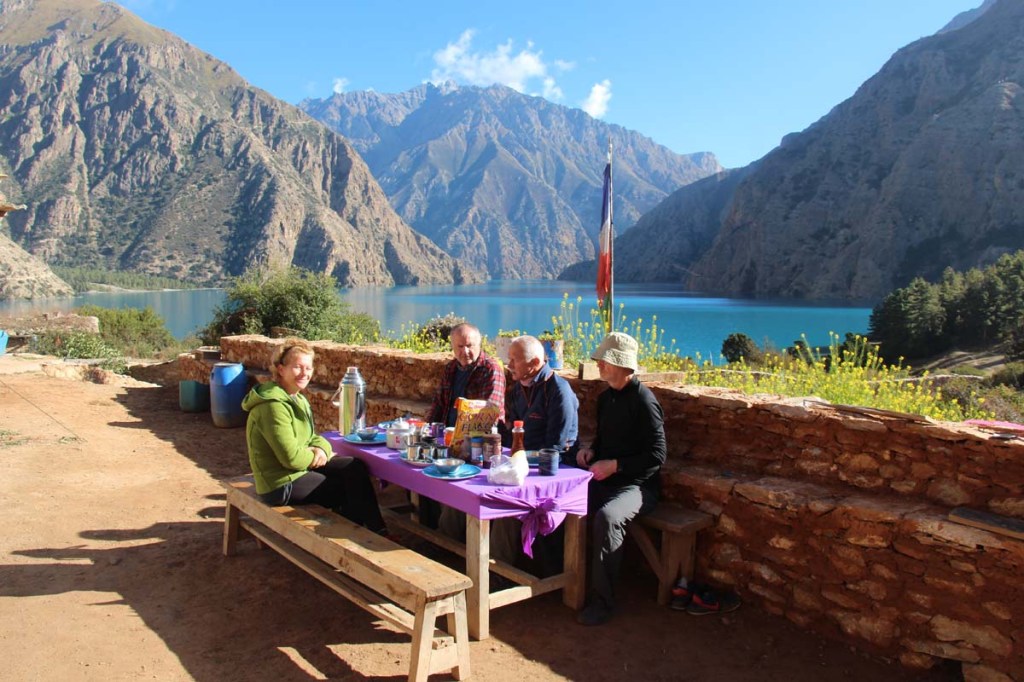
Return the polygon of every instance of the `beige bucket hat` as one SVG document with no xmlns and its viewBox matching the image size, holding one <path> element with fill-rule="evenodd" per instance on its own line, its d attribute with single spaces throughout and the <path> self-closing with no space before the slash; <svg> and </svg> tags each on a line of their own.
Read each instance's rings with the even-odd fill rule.
<svg viewBox="0 0 1024 682">
<path fill-rule="evenodd" d="M 630 335 L 620 332 L 611 332 L 604 339 L 591 357 L 596 361 L 600 360 L 613 365 L 630 369 L 637 372 L 638 366 L 637 356 L 638 352 L 638 342 Z"/>
</svg>

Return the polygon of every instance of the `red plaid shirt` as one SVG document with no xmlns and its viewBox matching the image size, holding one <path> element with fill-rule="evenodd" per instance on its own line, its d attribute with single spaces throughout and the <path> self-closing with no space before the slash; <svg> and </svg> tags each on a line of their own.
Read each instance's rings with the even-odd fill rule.
<svg viewBox="0 0 1024 682">
<path fill-rule="evenodd" d="M 453 387 L 459 363 L 454 359 L 447 364 L 439 387 L 435 393 L 432 404 L 427 416 L 427 421 L 447 423 L 449 411 L 453 408 L 456 397 L 464 397 L 470 399 L 483 399 L 500 406 L 499 420 L 504 419 L 505 381 L 505 372 L 498 361 L 482 351 L 480 356 L 471 368 L 464 396 L 453 396 Z"/>
</svg>

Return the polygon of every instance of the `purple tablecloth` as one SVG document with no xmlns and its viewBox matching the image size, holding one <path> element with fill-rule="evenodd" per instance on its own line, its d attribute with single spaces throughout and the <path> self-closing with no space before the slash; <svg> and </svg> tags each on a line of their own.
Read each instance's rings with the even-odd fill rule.
<svg viewBox="0 0 1024 682">
<path fill-rule="evenodd" d="M 591 475 L 589 471 L 562 466 L 555 476 L 540 476 L 536 468 L 532 468 L 522 487 L 493 485 L 487 482 L 486 470 L 471 478 L 459 481 L 444 481 L 424 475 L 423 470 L 404 463 L 397 452 L 383 446 L 369 446 L 347 442 L 336 432 L 325 432 L 324 436 L 331 444 L 335 453 L 357 457 L 366 463 L 372 475 L 482 519 L 515 518 L 523 522 L 523 551 L 532 556 L 532 542 L 538 534 L 549 534 L 561 524 L 567 513 L 585 515 L 587 511 L 587 488 Z"/>
</svg>

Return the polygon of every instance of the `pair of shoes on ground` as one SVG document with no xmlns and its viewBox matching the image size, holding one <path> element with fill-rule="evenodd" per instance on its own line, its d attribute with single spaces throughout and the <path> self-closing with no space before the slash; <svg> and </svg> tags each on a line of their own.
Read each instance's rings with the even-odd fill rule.
<svg viewBox="0 0 1024 682">
<path fill-rule="evenodd" d="M 740 605 L 740 600 L 738 596 L 732 593 L 719 593 L 706 585 L 694 584 L 680 584 L 673 588 L 670 607 L 675 610 L 685 611 L 692 615 L 705 615 L 735 611 Z"/>
<path fill-rule="evenodd" d="M 601 602 L 597 601 L 593 601 L 586 606 L 578 613 L 576 618 L 578 623 L 585 626 L 597 626 L 602 625 L 609 621 L 614 614 L 614 609 L 608 607 Z"/>
</svg>

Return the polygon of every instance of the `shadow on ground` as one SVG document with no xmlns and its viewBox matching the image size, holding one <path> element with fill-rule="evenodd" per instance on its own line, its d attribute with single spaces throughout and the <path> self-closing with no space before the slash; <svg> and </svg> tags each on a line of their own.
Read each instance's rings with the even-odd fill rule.
<svg viewBox="0 0 1024 682">
<path fill-rule="evenodd" d="M 240 555 L 229 559 L 220 555 L 221 524 L 218 520 L 159 524 L 134 530 L 97 530 L 82 532 L 83 539 L 123 544 L 95 550 L 84 546 L 22 550 L 14 554 L 52 562 L 0 566 L 0 597 L 26 597 L 79 591 L 117 594 L 117 601 L 93 603 L 96 608 L 119 603 L 129 606 L 178 658 L 191 677 L 199 681 L 340 679 L 347 680 L 405 680 L 408 663 L 409 636 L 377 626 L 363 611 L 352 606 L 271 551 L 258 551 L 250 542 Z M 394 652 L 394 675 L 366 676 L 345 661 L 351 658 L 348 650 L 362 646 L 383 647 Z M 203 516 L 214 517 L 223 510 L 219 507 L 204 510 Z M 332 648 L 344 647 L 342 654 Z"/>
<path fill-rule="evenodd" d="M 138 422 L 111 422 L 112 428 L 145 430 L 160 440 L 170 443 L 181 454 L 209 473 L 214 479 L 221 480 L 249 473 L 244 427 L 230 428 L 219 428 L 214 426 L 210 413 L 184 413 L 179 408 L 177 387 L 126 387 L 117 399 Z"/>
</svg>

